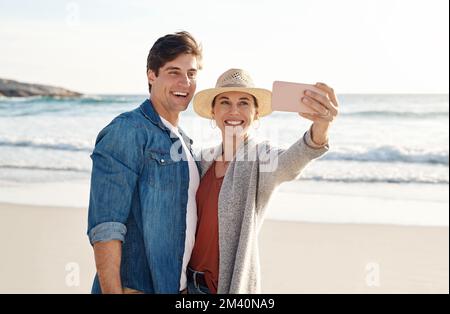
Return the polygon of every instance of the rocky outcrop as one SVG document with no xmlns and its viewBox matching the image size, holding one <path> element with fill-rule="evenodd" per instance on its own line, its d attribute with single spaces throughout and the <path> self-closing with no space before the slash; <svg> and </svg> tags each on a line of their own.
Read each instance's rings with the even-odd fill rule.
<svg viewBox="0 0 450 314">
<path fill-rule="evenodd" d="M 25 97 L 38 96 L 61 97 L 77 97 L 82 96 L 82 94 L 74 91 L 67 90 L 63 88 L 45 85 L 25 83 L 20 82 L 12 80 L 2 79 L 0 77 L 0 96 L 7 97 Z"/>
</svg>

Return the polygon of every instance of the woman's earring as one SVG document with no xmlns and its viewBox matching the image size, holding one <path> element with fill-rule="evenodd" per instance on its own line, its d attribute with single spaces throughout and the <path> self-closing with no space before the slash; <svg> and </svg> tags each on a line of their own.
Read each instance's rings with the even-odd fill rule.
<svg viewBox="0 0 450 314">
<path fill-rule="evenodd" d="M 210 121 L 210 124 L 212 129 L 216 129 L 217 128 L 217 124 L 214 118 L 213 117 Z"/>
<path fill-rule="evenodd" d="M 253 124 L 253 128 L 255 129 L 259 129 L 260 125 L 260 121 L 259 118 L 255 120 L 254 120 Z"/>
</svg>

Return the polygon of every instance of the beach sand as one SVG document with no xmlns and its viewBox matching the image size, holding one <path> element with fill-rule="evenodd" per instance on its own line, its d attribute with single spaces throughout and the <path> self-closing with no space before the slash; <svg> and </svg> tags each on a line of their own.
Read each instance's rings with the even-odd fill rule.
<svg viewBox="0 0 450 314">
<path fill-rule="evenodd" d="M 266 220 L 260 235 L 260 244 L 262 279 L 262 292 L 267 293 L 449 293 L 449 227 L 417 227 L 353 224 L 329 224 L 290 222 Z M 87 210 L 78 208 L 20 205 L 0 203 L 0 233 L 3 243 L 0 265 L 0 293 L 89 293 L 95 270 L 93 252 L 86 235 Z"/>
<path fill-rule="evenodd" d="M 414 227 L 375 225 L 327 224 L 314 224 L 267 221 L 264 226 L 260 238 L 261 265 L 263 277 L 262 290 L 268 293 L 449 293 L 449 234 L 448 227 Z"/>
</svg>

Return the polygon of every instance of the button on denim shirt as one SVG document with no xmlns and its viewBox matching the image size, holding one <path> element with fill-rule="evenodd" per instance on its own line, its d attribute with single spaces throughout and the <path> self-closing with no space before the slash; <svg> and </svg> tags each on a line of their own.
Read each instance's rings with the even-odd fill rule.
<svg viewBox="0 0 450 314">
<path fill-rule="evenodd" d="M 148 293 L 179 293 L 180 281 L 185 243 L 186 217 L 186 207 L 188 199 L 189 169 L 179 138 L 163 125 L 151 102 L 147 99 L 141 106 L 132 111 L 121 114 L 117 117 L 99 133 L 91 157 L 93 161 L 88 220 L 88 234 L 91 244 L 101 241 L 119 240 L 123 242 L 120 272 L 121 276 L 122 286 Z M 181 147 L 178 151 L 180 158 L 171 158 L 171 148 L 174 143 Z M 95 276 L 92 293 L 102 293 L 97 275 Z M 187 146 L 191 150 L 192 141 L 180 130 Z"/>
</svg>

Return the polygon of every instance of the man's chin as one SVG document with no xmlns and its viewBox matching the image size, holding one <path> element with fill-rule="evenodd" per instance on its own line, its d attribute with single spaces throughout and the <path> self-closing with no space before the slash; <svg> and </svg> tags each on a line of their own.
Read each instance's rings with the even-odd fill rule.
<svg viewBox="0 0 450 314">
<path fill-rule="evenodd" d="M 176 108 L 177 111 L 182 112 L 186 110 L 189 106 L 189 102 L 185 104 L 183 103 L 177 103 L 173 104 L 172 108 Z"/>
<path fill-rule="evenodd" d="M 185 111 L 186 111 L 189 106 L 189 103 L 184 106 L 179 107 L 181 108 L 180 111 L 180 112 Z"/>
</svg>

